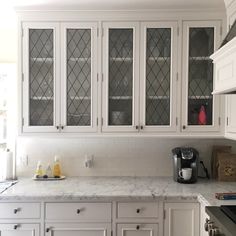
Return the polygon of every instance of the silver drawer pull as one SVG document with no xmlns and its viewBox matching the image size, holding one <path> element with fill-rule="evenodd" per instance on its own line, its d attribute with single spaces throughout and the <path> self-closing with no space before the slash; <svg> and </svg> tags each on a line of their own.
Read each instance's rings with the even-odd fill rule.
<svg viewBox="0 0 236 236">
<path fill-rule="evenodd" d="M 15 208 L 14 210 L 14 214 L 17 214 L 20 210 L 20 208 Z"/>
<path fill-rule="evenodd" d="M 140 228 L 140 226 L 138 224 L 136 227 L 136 230 L 139 230 Z"/>
<path fill-rule="evenodd" d="M 80 214 L 81 210 L 79 209 L 77 209 L 77 214 Z"/>
<path fill-rule="evenodd" d="M 13 226 L 13 229 L 16 230 L 17 230 L 17 229 L 20 225 L 17 224 Z"/>
</svg>

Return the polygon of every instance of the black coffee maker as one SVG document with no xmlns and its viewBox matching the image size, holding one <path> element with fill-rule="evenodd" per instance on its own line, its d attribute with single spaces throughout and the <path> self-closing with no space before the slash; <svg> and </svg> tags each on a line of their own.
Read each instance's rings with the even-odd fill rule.
<svg viewBox="0 0 236 236">
<path fill-rule="evenodd" d="M 193 183 L 197 182 L 198 170 L 198 162 L 199 154 L 197 150 L 191 147 L 177 147 L 172 150 L 173 158 L 173 175 L 174 181 L 181 183 Z M 192 170 L 191 177 L 188 179 L 187 180 L 183 178 L 180 174 L 180 171 L 186 168 L 191 168 Z"/>
</svg>

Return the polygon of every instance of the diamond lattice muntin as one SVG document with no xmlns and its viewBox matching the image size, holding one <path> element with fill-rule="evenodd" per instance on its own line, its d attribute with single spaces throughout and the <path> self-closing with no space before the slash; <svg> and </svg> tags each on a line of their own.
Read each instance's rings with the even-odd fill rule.
<svg viewBox="0 0 236 236">
<path fill-rule="evenodd" d="M 110 29 L 109 32 L 109 125 L 132 125 L 132 111 L 133 95 L 132 91 L 133 87 L 133 29 Z"/>
<path fill-rule="evenodd" d="M 30 102 L 29 106 L 30 110 L 30 126 L 53 126 L 53 118 L 54 108 L 53 104 L 54 92 L 54 85 L 53 87 L 54 79 L 54 74 L 53 69 L 54 65 L 53 50 L 53 29 L 30 29 L 29 32 L 29 86 Z"/>
<path fill-rule="evenodd" d="M 147 31 L 146 56 L 146 125 L 170 125 L 170 86 L 171 64 L 171 28 L 149 28 Z"/>
<path fill-rule="evenodd" d="M 209 57 L 214 51 L 214 28 L 209 27 L 207 28 L 189 28 L 189 71 L 188 94 L 188 125 L 198 125 L 198 115 L 202 106 L 204 106 L 207 117 L 206 122 L 207 126 L 212 124 L 212 109 L 213 97 L 211 93 L 213 89 L 213 65 L 212 61 Z"/>
<path fill-rule="evenodd" d="M 67 32 L 67 125 L 72 126 L 90 126 L 91 122 L 91 29 L 68 29 Z"/>
</svg>

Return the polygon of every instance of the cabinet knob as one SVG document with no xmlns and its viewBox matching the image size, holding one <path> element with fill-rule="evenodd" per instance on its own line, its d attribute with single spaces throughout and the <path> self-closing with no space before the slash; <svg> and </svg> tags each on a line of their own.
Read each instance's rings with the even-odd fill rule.
<svg viewBox="0 0 236 236">
<path fill-rule="evenodd" d="M 183 125 L 183 129 L 186 129 L 186 127 L 187 126 Z"/>
<path fill-rule="evenodd" d="M 64 126 L 61 126 L 62 131 L 64 128 Z"/>
<path fill-rule="evenodd" d="M 15 226 L 13 227 L 15 231 L 19 226 L 20 225 L 15 224 L 17 225 L 13 225 Z"/>
<path fill-rule="evenodd" d="M 14 214 L 16 214 L 21 210 L 19 208 L 15 208 L 14 210 Z"/>
<path fill-rule="evenodd" d="M 136 213 L 140 213 L 140 209 L 138 209 L 137 208 Z"/>
<path fill-rule="evenodd" d="M 79 209 L 77 209 L 77 214 L 80 214 L 81 210 Z"/>
<path fill-rule="evenodd" d="M 137 125 L 135 127 L 137 131 L 139 128 L 139 126 Z"/>
<path fill-rule="evenodd" d="M 140 127 L 142 131 L 144 127 L 143 126 L 142 124 Z"/>
<path fill-rule="evenodd" d="M 49 226 L 47 229 L 46 227 L 46 229 L 47 234 L 50 230 Z"/>
<path fill-rule="evenodd" d="M 140 226 L 138 224 L 136 227 L 136 230 L 139 230 L 140 228 Z"/>
<path fill-rule="evenodd" d="M 60 126 L 56 126 L 56 129 L 59 130 Z"/>
</svg>

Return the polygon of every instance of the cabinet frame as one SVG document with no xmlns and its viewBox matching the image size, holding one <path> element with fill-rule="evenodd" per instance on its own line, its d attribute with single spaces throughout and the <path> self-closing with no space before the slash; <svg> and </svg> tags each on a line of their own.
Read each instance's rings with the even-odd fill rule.
<svg viewBox="0 0 236 236">
<path fill-rule="evenodd" d="M 183 21 L 183 45 L 182 68 L 182 78 L 183 76 L 182 85 L 182 121 L 181 132 L 187 133 L 190 132 L 200 132 L 203 134 L 209 132 L 220 132 L 220 100 L 219 96 L 215 95 L 213 96 L 212 117 L 212 125 L 188 125 L 188 85 L 189 77 L 188 79 L 189 63 L 188 64 L 189 56 L 189 29 L 194 27 L 199 28 L 209 27 L 214 28 L 214 52 L 220 44 L 220 40 L 221 38 L 220 33 L 221 21 Z M 213 81 L 213 88 L 214 86 L 214 79 Z M 214 71 L 213 73 L 213 79 L 214 77 Z"/>
<path fill-rule="evenodd" d="M 22 57 L 23 61 L 22 68 L 24 77 L 23 80 L 22 91 L 21 91 L 23 103 L 23 114 L 22 128 L 23 132 L 47 133 L 48 132 L 53 133 L 58 132 L 57 127 L 60 123 L 60 96 L 58 92 L 60 88 L 60 73 L 58 73 L 60 69 L 60 35 L 59 37 L 60 24 L 51 22 L 43 22 L 39 23 L 35 22 L 28 22 L 23 24 L 23 31 L 25 35 L 23 37 L 23 53 Z M 29 117 L 30 111 L 29 104 L 30 100 L 29 93 L 29 59 L 30 61 L 29 54 L 29 29 L 52 29 L 54 33 L 53 36 L 54 40 L 53 41 L 54 59 L 53 64 L 54 75 L 53 80 L 54 78 L 54 90 L 53 113 L 53 126 L 31 126 L 29 123 Z"/>
<path fill-rule="evenodd" d="M 140 122 L 143 127 L 142 132 L 171 132 L 177 131 L 176 116 L 177 118 L 177 89 L 178 91 L 177 82 L 177 58 L 178 34 L 177 36 L 178 23 L 177 21 L 167 22 L 158 22 L 141 22 L 141 52 L 140 56 L 141 60 L 140 65 Z M 162 125 L 164 126 L 158 125 L 146 125 L 146 45 L 147 29 L 150 28 L 171 28 L 171 55 L 170 72 L 171 70 L 170 77 L 170 125 Z"/>
</svg>

